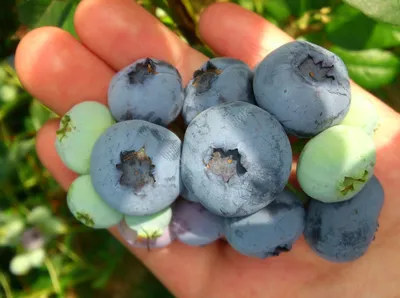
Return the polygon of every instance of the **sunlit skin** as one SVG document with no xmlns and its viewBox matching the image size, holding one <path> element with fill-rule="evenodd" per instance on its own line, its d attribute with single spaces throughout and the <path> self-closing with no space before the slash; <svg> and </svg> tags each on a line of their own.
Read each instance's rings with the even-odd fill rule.
<svg viewBox="0 0 400 298">
<path fill-rule="evenodd" d="M 242 256 L 222 241 L 203 248 L 189 247 L 177 242 L 166 248 L 154 250 L 127 248 L 134 254 L 178 297 L 236 298 L 267 297 L 342 297 L 400 297 L 400 218 L 399 214 L 400 206 L 399 184 L 400 178 L 400 115 L 356 85 L 352 85 L 353 96 L 371 99 L 376 106 L 383 121 L 375 136 L 378 149 L 375 173 L 383 185 L 386 196 L 380 219 L 380 227 L 375 240 L 366 255 L 353 263 L 335 264 L 322 260 L 314 254 L 301 238 L 295 245 L 292 251 L 275 258 L 260 260 Z M 85 0 L 79 5 L 75 19 L 75 23 L 80 42 L 58 28 L 40 28 L 29 33 L 21 42 L 16 53 L 16 67 L 23 87 L 61 116 L 76 103 L 87 100 L 96 100 L 106 104 L 107 87 L 114 73 L 139 58 L 152 57 L 167 61 L 176 66 L 182 75 L 185 84 L 189 81 L 193 71 L 202 65 L 207 58 L 189 47 L 132 0 Z M 222 3 L 210 6 L 201 15 L 199 30 L 203 40 L 219 55 L 241 59 L 253 67 L 268 53 L 277 47 L 291 40 L 286 34 L 260 17 L 233 4 Z M 51 120 L 37 134 L 37 152 L 42 162 L 66 191 L 76 176 L 63 165 L 54 147 L 59 120 Z M 111 233 L 123 242 L 116 229 L 110 229 Z"/>
</svg>

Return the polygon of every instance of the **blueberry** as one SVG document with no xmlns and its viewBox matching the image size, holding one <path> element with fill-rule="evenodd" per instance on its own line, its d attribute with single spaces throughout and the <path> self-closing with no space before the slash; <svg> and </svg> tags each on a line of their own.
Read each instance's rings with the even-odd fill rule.
<svg viewBox="0 0 400 298">
<path fill-rule="evenodd" d="M 376 108 L 372 102 L 366 98 L 361 96 L 356 96 L 352 98 L 349 111 L 345 117 L 340 124 L 358 127 L 365 131 L 368 135 L 373 136 L 375 131 L 377 130 L 380 124 L 380 120 L 379 115 Z"/>
<path fill-rule="evenodd" d="M 171 221 L 172 217 L 172 210 L 169 206 L 168 208 L 154 214 L 145 216 L 125 216 L 124 219 L 128 227 L 136 232 L 138 237 L 147 238 L 158 237 L 162 235 L 164 230 L 168 227 Z"/>
<path fill-rule="evenodd" d="M 122 220 L 123 216 L 122 214 L 111 208 L 102 200 L 93 187 L 91 180 L 90 175 L 82 175 L 75 179 L 68 190 L 67 199 L 67 204 L 69 209 L 76 219 L 85 225 L 95 229 L 109 228 L 117 224 Z"/>
<path fill-rule="evenodd" d="M 245 217 L 233 218 L 225 218 L 225 236 L 232 247 L 243 255 L 261 258 L 266 258 L 272 256 L 276 256 L 283 252 L 291 251 L 293 243 L 303 234 L 305 219 L 305 212 L 302 203 L 293 192 L 286 189 L 278 195 L 274 201 L 264 208 L 253 214 Z"/>
<path fill-rule="evenodd" d="M 375 233 L 378 227 L 378 221 L 380 213 L 384 200 L 384 191 L 378 179 L 374 175 L 363 189 L 355 196 L 351 199 L 343 202 L 333 203 L 328 204 L 315 200 L 311 200 L 308 207 L 304 235 L 306 241 L 312 249 L 315 252 L 321 257 L 329 261 L 336 262 L 348 262 L 356 260 L 366 253 L 374 238 Z"/>
<path fill-rule="evenodd" d="M 197 197 L 184 186 L 182 182 L 182 190 L 180 194 L 181 197 L 189 201 L 193 202 L 197 202 L 199 201 Z"/>
<path fill-rule="evenodd" d="M 204 111 L 191 122 L 186 131 L 182 151 L 181 170 L 182 180 L 189 192 L 193 193 L 201 204 L 215 214 L 228 217 L 243 216 L 253 213 L 264 207 L 274 199 L 275 195 L 283 190 L 288 180 L 292 163 L 292 153 L 288 138 L 284 130 L 277 120 L 267 112 L 256 106 L 245 102 L 238 101 L 212 107 Z"/>
<path fill-rule="evenodd" d="M 172 218 L 171 228 L 178 240 L 188 245 L 197 246 L 202 246 L 213 242 L 221 237 L 223 233 L 223 218 L 210 212 L 200 204 L 184 200 L 180 200 L 175 203 L 173 207 L 173 220 Z"/>
<path fill-rule="evenodd" d="M 174 120 L 180 113 L 182 108 L 184 95 L 181 76 L 176 68 L 166 62 L 151 58 L 137 60 L 137 61 L 119 71 L 113 78 L 109 86 L 108 95 L 108 103 L 112 114 L 117 121 L 123 121 L 135 119 L 148 121 L 159 125 L 166 126 Z"/>
<path fill-rule="evenodd" d="M 180 164 L 181 141 L 175 134 L 164 127 L 141 120 L 130 120 L 114 124 L 100 136 L 93 149 L 90 170 L 94 187 L 103 199 L 112 207 L 124 214 L 139 216 L 150 215 L 160 211 L 167 207 L 178 197 L 181 190 Z"/>
<path fill-rule="evenodd" d="M 175 238 L 175 236 L 172 232 L 169 227 L 165 228 L 161 235 L 152 235 L 150 234 L 145 237 L 140 237 L 135 230 L 130 229 L 128 225 L 127 225 L 125 221 L 121 221 L 118 227 L 120 232 L 122 236 L 126 241 L 129 244 L 133 247 L 140 248 L 147 248 L 148 250 L 156 248 L 162 248 L 167 246 L 172 243 Z"/>
<path fill-rule="evenodd" d="M 350 83 L 348 73 L 344 62 L 335 54 L 317 45 L 304 41 L 292 41 L 272 51 L 258 66 L 254 74 L 253 86 L 256 101 L 259 106 L 268 111 L 278 119 L 288 133 L 300 137 L 311 137 L 334 125 L 340 123 L 347 113 L 349 109 L 351 98 Z"/>
<path fill-rule="evenodd" d="M 314 199 L 329 203 L 342 201 L 350 199 L 355 195 L 364 187 L 366 182 L 372 177 L 376 161 L 376 148 L 372 138 L 364 132 L 361 128 L 342 125 L 337 125 L 326 130 L 310 140 L 305 146 L 300 155 L 297 167 L 297 178 L 301 187 L 306 194 Z"/>
<path fill-rule="evenodd" d="M 73 106 L 61 119 L 60 124 L 55 144 L 57 152 L 64 164 L 73 171 L 79 174 L 88 174 L 90 167 L 90 158 L 93 147 L 99 136 L 109 127 L 116 122 L 106 106 L 97 102 L 91 101 L 86 101 Z"/>
<path fill-rule="evenodd" d="M 244 62 L 232 58 L 220 57 L 211 59 L 201 66 L 201 68 L 195 71 L 191 80 L 185 89 L 185 96 L 182 113 L 186 124 L 188 124 L 201 112 L 213 106 L 226 102 L 243 101 L 251 103 L 255 103 L 252 85 L 253 74 L 249 67 Z"/>
</svg>

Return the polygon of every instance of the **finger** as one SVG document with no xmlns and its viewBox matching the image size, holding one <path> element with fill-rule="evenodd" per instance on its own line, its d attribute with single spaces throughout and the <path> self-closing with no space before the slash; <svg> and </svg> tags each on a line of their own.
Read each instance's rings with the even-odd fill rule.
<svg viewBox="0 0 400 298">
<path fill-rule="evenodd" d="M 32 31 L 25 36 L 21 41 L 16 52 L 16 69 L 20 80 L 25 89 L 56 113 L 63 114 L 74 105 L 85 100 L 92 100 L 106 103 L 106 97 L 108 84 L 114 72 L 102 61 L 94 55 L 69 34 L 61 29 L 50 27 L 44 27 Z"/>
<path fill-rule="evenodd" d="M 196 297 L 202 290 L 202 286 L 208 277 L 207 270 L 215 262 L 214 258 L 218 255 L 217 251 L 220 250 L 224 243 L 217 243 L 203 248 L 197 247 L 189 247 L 176 241 L 166 248 L 149 251 L 142 249 L 134 249 L 126 242 L 120 234 L 117 228 L 110 228 L 110 232 L 120 241 L 133 253 L 144 262 L 165 285 L 179 297 L 183 297 L 184 294 L 189 297 Z M 56 140 L 56 132 L 60 121 L 55 119 L 47 122 L 39 131 L 36 139 L 37 143 L 36 147 L 39 159 L 59 183 L 66 191 L 77 176 L 77 175 L 65 167 L 57 153 L 54 144 Z M 180 280 L 185 275 L 185 281 Z"/>
<path fill-rule="evenodd" d="M 126 246 L 126 248 L 139 258 L 176 297 L 205 297 L 202 293 L 208 290 L 204 285 L 210 284 L 210 269 L 222 260 L 220 258 L 221 252 L 227 245 L 227 243 L 220 241 L 214 243 L 203 247 L 194 247 L 185 245 L 177 241 L 162 249 L 153 250 L 149 252 L 143 249 L 137 249 L 133 248 L 122 238 L 116 228 L 110 230 L 113 235 Z"/>
<path fill-rule="evenodd" d="M 223 56 L 227 56 L 237 58 L 245 62 L 251 67 L 253 67 L 270 52 L 276 48 L 288 42 L 292 41 L 291 37 L 284 33 L 281 29 L 270 23 L 260 16 L 237 5 L 230 3 L 217 3 L 206 8 L 201 14 L 199 24 L 199 31 L 205 42 L 216 52 Z"/>
<path fill-rule="evenodd" d="M 200 18 L 199 26 L 199 30 L 202 37 L 209 46 L 221 55 L 233 57 L 244 61 L 253 67 L 269 53 L 273 50 L 282 45 L 293 40 L 292 38 L 274 25 L 270 23 L 260 16 L 237 5 L 230 3 L 217 3 L 204 10 Z M 375 135 L 376 142 L 378 146 L 383 147 L 391 143 L 394 138 L 400 133 L 400 121 L 397 113 L 368 92 L 353 83 L 352 86 L 352 96 L 356 96 L 363 97 L 373 102 L 376 106 L 379 112 L 382 123 L 380 128 Z"/>
<path fill-rule="evenodd" d="M 166 61 L 177 67 L 183 78 L 184 84 L 188 81 L 192 74 L 193 70 L 205 61 L 206 57 L 191 48 L 143 8 L 132 0 L 86 0 L 81 3 L 76 11 L 75 20 L 75 27 L 81 41 L 94 53 L 117 71 L 138 59 L 145 57 L 152 57 Z"/>
</svg>

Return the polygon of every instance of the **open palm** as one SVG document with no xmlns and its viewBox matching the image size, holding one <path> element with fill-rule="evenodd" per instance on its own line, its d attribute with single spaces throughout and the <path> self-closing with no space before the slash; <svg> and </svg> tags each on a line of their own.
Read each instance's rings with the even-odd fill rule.
<svg viewBox="0 0 400 298">
<path fill-rule="evenodd" d="M 178 297 L 352 297 L 400 297 L 400 289 L 397 283 L 400 279 L 400 194 L 398 186 L 400 179 L 400 116 L 370 94 L 353 84 L 352 95 L 372 99 L 384 121 L 374 137 L 378 148 L 376 175 L 383 185 L 385 192 L 385 200 L 380 219 L 380 228 L 375 240 L 366 255 L 354 262 L 345 264 L 332 264 L 317 257 L 301 238 L 294 246 L 293 250 L 276 258 L 261 260 L 245 257 L 234 251 L 227 243 L 220 241 L 202 248 L 186 246 L 176 242 L 166 248 L 151 251 L 128 248 Z M 85 0 L 79 6 L 74 20 L 80 42 L 60 29 L 47 27 L 33 30 L 20 43 L 16 57 L 16 65 L 19 76 L 25 88 L 58 114 L 62 115 L 80 101 L 95 100 L 106 103 L 107 87 L 114 73 L 139 58 L 152 57 L 170 62 L 178 68 L 186 85 L 193 73 L 207 58 L 187 45 L 132 0 Z M 268 53 L 277 47 L 291 40 L 286 34 L 260 17 L 234 4 L 213 4 L 202 13 L 199 29 L 203 39 L 220 55 L 241 59 L 253 67 Z M 42 128 L 37 137 L 37 151 L 42 162 L 66 190 L 76 176 L 63 165 L 56 152 L 54 144 L 59 120 L 52 120 Z M 111 229 L 112 233 L 123 242 L 116 229 Z"/>
</svg>

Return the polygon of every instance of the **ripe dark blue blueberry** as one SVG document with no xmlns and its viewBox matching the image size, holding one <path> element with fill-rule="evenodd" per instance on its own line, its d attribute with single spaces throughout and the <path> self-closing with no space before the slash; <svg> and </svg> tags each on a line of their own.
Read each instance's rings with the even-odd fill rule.
<svg viewBox="0 0 400 298">
<path fill-rule="evenodd" d="M 253 213 L 264 207 L 275 198 L 275 196 L 283 190 L 288 180 L 292 163 L 292 153 L 288 138 L 284 130 L 277 120 L 267 112 L 252 104 L 238 101 L 212 107 L 201 113 L 191 122 L 186 131 L 182 150 L 181 167 L 182 180 L 187 189 L 196 196 L 201 204 L 215 214 L 228 217 L 243 216 Z"/>
<path fill-rule="evenodd" d="M 223 218 L 210 212 L 200 204 L 184 200 L 176 201 L 173 207 L 173 214 L 171 228 L 178 240 L 188 245 L 199 246 L 205 245 L 214 242 L 222 236 L 223 232 Z"/>
<path fill-rule="evenodd" d="M 123 121 L 135 119 L 143 120 L 165 126 L 172 122 L 180 114 L 183 104 L 183 89 L 181 77 L 176 68 L 166 62 L 151 58 L 145 58 L 137 61 L 118 72 L 113 78 L 109 86 L 108 95 L 108 104 L 114 118 L 118 121 Z"/>
<path fill-rule="evenodd" d="M 326 129 L 341 122 L 349 110 L 351 97 L 349 76 L 344 62 L 335 54 L 317 45 L 303 41 L 294 41 L 286 44 L 271 52 L 257 67 L 255 71 L 253 85 L 256 102 L 261 107 L 274 115 L 285 128 L 287 132 L 299 137 L 312 137 Z"/>
<path fill-rule="evenodd" d="M 180 163 L 181 141 L 176 135 L 164 127 L 141 120 L 130 120 L 117 123 L 110 127 L 98 140 L 93 148 L 90 171 L 94 188 L 98 193 L 109 205 L 123 214 L 140 216 L 153 214 L 160 211 L 170 205 L 179 195 L 181 189 L 180 170 Z"/>
<path fill-rule="evenodd" d="M 185 90 L 185 96 L 182 114 L 187 125 L 200 113 L 208 108 L 222 103 L 238 101 L 243 101 L 251 103 L 255 103 L 252 85 L 253 74 L 249 67 L 244 62 L 232 58 L 221 57 L 211 59 L 201 66 L 202 67 L 194 72 L 192 80 L 188 84 Z"/>
<path fill-rule="evenodd" d="M 283 252 L 290 251 L 294 243 L 302 234 L 304 229 L 305 213 L 302 203 L 290 190 L 285 190 L 278 195 L 276 199 L 267 206 L 254 214 L 245 217 L 233 218 L 225 218 L 225 235 L 228 241 L 233 248 L 242 254 L 249 256 L 261 258 L 266 258 L 272 256 L 276 256 Z"/>
<path fill-rule="evenodd" d="M 374 175 L 361 191 L 351 199 L 346 201 L 335 203 L 324 203 L 317 200 L 311 200 L 308 207 L 304 236 L 306 241 L 312 249 L 315 252 L 321 257 L 332 262 L 349 262 L 357 259 L 364 255 L 371 244 L 378 226 L 378 220 L 384 200 L 384 191 L 378 179 Z"/>
<path fill-rule="evenodd" d="M 182 184 L 182 189 L 180 195 L 183 198 L 189 201 L 194 202 L 198 202 L 198 198 L 184 186 L 183 182 Z"/>
</svg>

